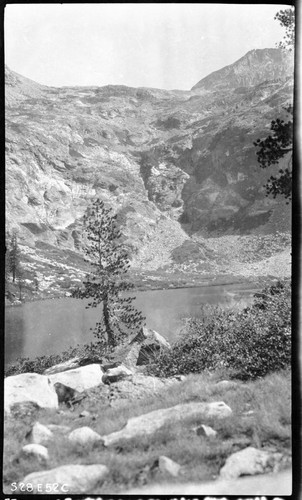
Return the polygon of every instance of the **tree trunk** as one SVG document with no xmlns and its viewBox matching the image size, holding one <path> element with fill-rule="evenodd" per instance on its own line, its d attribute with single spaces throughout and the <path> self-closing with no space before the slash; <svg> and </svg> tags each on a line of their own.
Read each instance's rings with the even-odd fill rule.
<svg viewBox="0 0 302 500">
<path fill-rule="evenodd" d="M 114 334 L 113 330 L 111 329 L 110 322 L 110 314 L 108 302 L 108 296 L 107 294 L 103 301 L 103 317 L 107 336 L 107 340 L 108 346 L 113 347 L 117 346 L 116 345 Z"/>
</svg>

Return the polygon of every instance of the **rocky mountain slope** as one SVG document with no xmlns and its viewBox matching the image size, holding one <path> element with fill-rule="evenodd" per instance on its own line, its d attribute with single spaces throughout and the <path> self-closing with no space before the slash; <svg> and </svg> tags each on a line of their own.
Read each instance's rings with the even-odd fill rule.
<svg viewBox="0 0 302 500">
<path fill-rule="evenodd" d="M 277 49 L 253 50 L 235 63 L 204 78 L 190 91 L 171 91 L 110 85 L 103 87 L 46 87 L 15 73 L 6 67 L 6 214 L 8 230 L 18 228 L 20 243 L 33 248 L 37 245 L 48 244 L 59 248 L 80 251 L 82 239 L 82 218 L 87 206 L 96 195 L 115 209 L 135 268 L 154 269 L 173 263 L 175 252 L 184 250 L 198 260 L 208 261 L 212 258 L 204 249 L 205 238 L 232 235 L 265 235 L 290 231 L 290 209 L 282 199 L 266 198 L 263 185 L 275 168 L 261 170 L 257 164 L 253 141 L 268 134 L 270 121 L 277 116 L 286 116 L 283 107 L 292 101 L 293 71 L 291 56 Z"/>
<path fill-rule="evenodd" d="M 255 49 L 250 51 L 244 56 L 234 63 L 210 74 L 193 86 L 192 90 L 203 89 L 212 90 L 213 88 L 220 89 L 226 88 L 233 89 L 243 87 L 251 87 L 270 80 L 281 80 L 291 76 L 293 72 L 293 68 L 286 52 L 275 48 L 269 49 Z"/>
</svg>

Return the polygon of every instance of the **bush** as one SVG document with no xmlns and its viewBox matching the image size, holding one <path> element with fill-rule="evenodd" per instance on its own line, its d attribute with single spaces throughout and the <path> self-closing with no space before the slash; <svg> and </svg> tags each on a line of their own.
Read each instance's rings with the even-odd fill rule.
<svg viewBox="0 0 302 500">
<path fill-rule="evenodd" d="M 33 359 L 27 358 L 18 358 L 16 363 L 8 366 L 5 371 L 5 376 L 10 376 L 22 373 L 35 373 L 42 374 L 48 368 L 57 364 L 67 361 L 72 358 L 78 357 L 82 360 L 83 364 L 100 362 L 109 359 L 110 351 L 105 349 L 103 345 L 99 342 L 95 342 L 93 343 L 81 345 L 79 344 L 75 347 L 71 347 L 60 354 L 43 355 Z"/>
<path fill-rule="evenodd" d="M 257 378 L 271 372 L 289 367 L 291 362 L 291 283 L 283 281 L 266 288 L 260 293 L 256 294 L 253 305 L 241 311 L 225 311 L 219 308 L 211 309 L 204 309 L 204 314 L 202 318 L 187 320 L 180 338 L 169 352 L 164 352 L 148 369 L 150 374 L 161 376 L 171 376 L 178 374 L 199 373 L 206 369 L 213 370 L 219 368 L 227 368 L 231 376 L 244 380 Z"/>
</svg>

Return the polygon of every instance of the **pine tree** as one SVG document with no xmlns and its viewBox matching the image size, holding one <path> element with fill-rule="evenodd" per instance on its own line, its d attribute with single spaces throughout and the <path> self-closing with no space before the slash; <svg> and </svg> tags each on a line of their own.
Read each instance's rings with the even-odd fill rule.
<svg viewBox="0 0 302 500">
<path fill-rule="evenodd" d="M 19 266 L 20 266 L 20 250 L 18 244 L 18 240 L 17 233 L 18 232 L 14 231 L 11 238 L 10 247 L 8 251 L 9 270 L 12 274 L 14 284 L 16 279 L 16 278 Z"/>
<path fill-rule="evenodd" d="M 277 175 L 272 175 L 268 180 L 265 186 L 266 190 L 266 196 L 272 195 L 275 199 L 277 195 L 282 195 L 286 199 L 291 200 L 292 188 L 292 163 L 293 141 L 293 123 L 291 119 L 286 122 L 279 118 L 271 122 L 270 128 L 273 133 L 264 139 L 258 139 L 254 144 L 255 147 L 259 148 L 256 153 L 258 162 L 261 168 L 266 168 L 271 165 L 278 165 L 280 160 L 288 155 L 288 163 L 286 169 L 280 169 Z M 285 28 L 286 32 L 284 39 L 278 46 L 284 50 L 293 51 L 295 42 L 295 14 L 293 9 L 289 9 L 278 11 L 274 19 L 280 22 L 281 26 Z M 284 109 L 289 115 L 293 116 L 293 105 L 289 105 Z"/>
<path fill-rule="evenodd" d="M 23 270 L 20 265 L 19 265 L 16 272 L 16 277 L 19 290 L 19 300 L 22 301 L 22 291 L 24 283 L 24 279 Z"/>
<path fill-rule="evenodd" d="M 285 169 L 280 168 L 277 176 L 272 175 L 268 180 L 265 186 L 267 196 L 271 194 L 275 199 L 277 195 L 283 195 L 287 199 L 291 200 L 292 188 L 292 153 L 293 149 L 292 145 L 293 131 L 293 122 L 290 120 L 286 122 L 278 118 L 271 122 L 271 126 L 272 134 L 263 140 L 258 139 L 253 145 L 260 149 L 256 152 L 258 162 L 261 168 L 266 168 L 271 165 L 277 165 L 282 158 L 289 154 L 288 165 Z M 290 104 L 285 110 L 290 114 L 293 115 L 293 108 Z"/>
<path fill-rule="evenodd" d="M 83 283 L 83 287 L 73 295 L 82 299 L 86 298 L 91 299 L 86 308 L 101 306 L 101 320 L 95 324 L 94 334 L 104 347 L 112 348 L 116 346 L 131 334 L 139 330 L 143 325 L 145 319 L 140 312 L 136 310 L 132 303 L 135 297 L 125 297 L 124 293 L 133 288 L 132 284 L 125 280 L 125 276 L 130 266 L 129 260 L 126 250 L 120 242 L 121 234 L 117 226 L 116 217 L 113 213 L 111 208 L 105 208 L 104 203 L 97 198 L 88 209 L 84 219 L 84 226 L 87 239 L 87 245 L 84 250 L 87 259 L 92 269 Z"/>
</svg>

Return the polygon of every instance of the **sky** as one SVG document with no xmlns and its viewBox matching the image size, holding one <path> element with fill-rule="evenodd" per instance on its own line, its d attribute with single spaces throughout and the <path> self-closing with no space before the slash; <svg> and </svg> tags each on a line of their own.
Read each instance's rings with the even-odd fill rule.
<svg viewBox="0 0 302 500">
<path fill-rule="evenodd" d="M 208 74 L 234 62 L 251 50 L 274 47 L 284 36 L 284 30 L 274 16 L 279 10 L 289 8 L 285 5 L 251 4 L 158 3 L 114 4 L 105 3 L 91 4 L 27 4 L 6 5 L 4 26 L 5 34 L 5 63 L 13 70 L 39 83 L 55 87 L 82 85 L 102 86 L 110 84 L 167 89 L 188 90 Z"/>
</svg>

